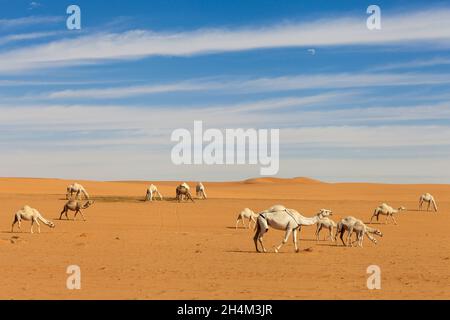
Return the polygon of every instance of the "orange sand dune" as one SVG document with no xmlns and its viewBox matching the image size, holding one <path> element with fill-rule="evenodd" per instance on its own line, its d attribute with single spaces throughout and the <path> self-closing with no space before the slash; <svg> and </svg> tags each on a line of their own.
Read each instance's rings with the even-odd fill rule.
<svg viewBox="0 0 450 320">
<path fill-rule="evenodd" d="M 251 179 L 241 182 L 204 182 L 210 199 L 193 203 L 178 203 L 172 200 L 177 182 L 154 182 L 167 200 L 149 203 L 143 201 L 148 181 L 108 182 L 80 181 L 96 201 L 94 206 L 84 211 L 88 221 L 57 220 L 63 205 L 66 186 L 73 181 L 54 179 L 1 178 L 0 183 L 0 266 L 2 273 L 0 280 L 0 299 L 262 299 L 340 299 L 347 298 L 450 299 L 450 293 L 450 185 L 406 185 L 354 183 L 325 183 L 305 178 L 281 179 Z M 347 215 L 353 215 L 367 221 L 375 207 L 384 201 L 396 207 L 404 204 L 409 210 L 397 216 L 398 225 L 373 224 L 384 232 L 377 246 L 365 240 L 365 248 L 345 248 L 323 240 L 318 243 L 314 240 L 315 227 L 303 227 L 300 236 L 301 253 L 294 253 L 291 238 L 281 253 L 256 254 L 252 238 L 254 231 L 241 228 L 235 230 L 236 215 L 245 207 L 260 211 L 274 204 L 283 204 L 311 217 L 320 208 L 333 209 L 335 222 Z M 42 226 L 42 234 L 28 234 L 30 222 L 23 222 L 22 233 L 9 233 L 14 212 L 26 204 L 35 207 L 46 217 L 56 223 L 55 230 Z M 68 290 L 66 286 L 66 267 L 74 264 L 80 266 L 82 274 L 82 290 Z M 382 290 L 368 290 L 366 286 L 366 268 L 373 264 L 379 265 L 382 272 Z M 418 197 L 425 192 L 433 193 L 438 202 L 439 210 L 438 214 L 417 211 Z M 265 238 L 266 246 L 270 248 L 281 241 L 284 232 L 270 230 Z"/>
</svg>

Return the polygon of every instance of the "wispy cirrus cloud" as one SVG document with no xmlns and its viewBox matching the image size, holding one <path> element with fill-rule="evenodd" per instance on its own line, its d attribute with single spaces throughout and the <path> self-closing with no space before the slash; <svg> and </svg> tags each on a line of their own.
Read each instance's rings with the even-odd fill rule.
<svg viewBox="0 0 450 320">
<path fill-rule="evenodd" d="M 186 32 L 172 33 L 157 33 L 149 31 L 138 30 L 119 33 L 103 33 L 79 37 L 75 39 L 65 39 L 44 44 L 6 52 L 0 55 L 0 71 L 7 72 L 21 71 L 39 68 L 57 67 L 96 62 L 132 59 L 140 59 L 152 56 L 186 56 L 247 50 L 309 46 L 387 45 L 392 44 L 398 45 L 425 42 L 429 45 L 434 43 L 441 44 L 450 41 L 450 8 L 439 9 L 383 16 L 383 25 L 381 30 L 371 31 L 366 28 L 365 21 L 366 17 L 343 17 L 323 19 L 305 23 L 295 23 L 258 27 L 227 29 L 204 29 Z"/>
<path fill-rule="evenodd" d="M 331 74 L 298 75 L 279 77 L 270 77 L 251 79 L 232 79 L 189 80 L 165 84 L 113 87 L 93 89 L 73 89 L 50 92 L 29 98 L 32 99 L 112 99 L 164 93 L 203 91 L 263 92 L 316 89 L 331 89 L 375 87 L 449 84 L 450 76 L 446 74 L 408 73 L 397 74 L 391 73 L 378 74 L 374 73 L 335 73 Z"/>
<path fill-rule="evenodd" d="M 55 36 L 62 33 L 60 32 L 53 31 L 49 32 L 33 32 L 31 33 L 13 34 L 1 37 L 0 38 L 0 45 L 4 45 L 8 43 L 23 41 L 40 39 Z"/>
<path fill-rule="evenodd" d="M 29 17 L 24 17 L 9 19 L 0 19 L 0 29 L 8 29 L 29 26 L 34 25 L 51 24 L 58 23 L 65 20 L 65 16 L 27 16 Z"/>
<path fill-rule="evenodd" d="M 267 127 L 270 118 L 270 127 L 306 127 L 315 126 L 319 127 L 330 126 L 384 126 L 413 125 L 419 127 L 417 123 L 433 120 L 450 120 L 450 102 L 444 103 L 397 106 L 353 107 L 347 108 L 344 104 L 351 100 L 348 94 L 329 92 L 321 94 L 299 97 L 290 97 L 256 100 L 233 104 L 212 105 L 199 108 L 187 108 L 183 105 L 164 106 L 152 105 L 145 106 L 119 105 L 37 104 L 29 105 L 6 105 L 0 106 L 2 114 L 0 125 L 3 129 L 12 128 L 12 130 L 40 130 L 54 132 L 60 130 L 91 130 L 95 129 L 114 130 L 124 130 L 171 129 L 187 125 L 191 126 L 194 120 L 202 119 L 208 126 L 223 127 L 236 127 L 236 119 L 240 119 L 238 127 Z M 325 106 L 334 106 L 339 103 L 345 106 L 337 109 L 321 108 Z M 175 111 L 183 112 L 183 117 L 174 118 Z M 449 136 L 444 134 L 444 139 L 448 140 Z"/>
<path fill-rule="evenodd" d="M 438 57 L 430 59 L 422 60 L 416 60 L 404 62 L 388 64 L 372 68 L 371 71 L 386 71 L 391 70 L 408 69 L 423 68 L 436 66 L 443 65 L 450 65 L 450 58 L 446 57 Z"/>
</svg>

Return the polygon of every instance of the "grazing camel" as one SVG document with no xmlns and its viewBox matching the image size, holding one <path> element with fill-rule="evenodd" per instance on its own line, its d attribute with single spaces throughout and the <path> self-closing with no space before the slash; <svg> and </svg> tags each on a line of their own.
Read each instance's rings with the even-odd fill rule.
<svg viewBox="0 0 450 320">
<path fill-rule="evenodd" d="M 398 212 L 406 210 L 406 208 L 402 206 L 397 209 L 395 209 L 385 203 L 383 203 L 375 209 L 370 221 L 371 224 L 373 218 L 376 217 L 378 222 L 379 218 L 379 214 L 387 216 L 385 222 L 385 224 L 387 224 L 390 217 L 393 220 L 395 225 L 397 225 L 397 223 L 395 219 L 394 214 L 398 213 Z"/>
<path fill-rule="evenodd" d="M 89 195 L 83 186 L 77 183 L 70 184 L 67 188 L 66 198 L 67 200 L 72 199 L 72 195 L 75 193 L 75 199 L 81 199 L 81 195 L 84 195 L 86 200 L 89 200 Z"/>
<path fill-rule="evenodd" d="M 176 198 L 178 201 L 179 203 L 182 199 L 183 201 L 183 197 L 186 197 L 186 199 L 190 199 L 193 203 L 194 201 L 190 193 L 189 188 L 186 188 L 187 185 L 181 184 L 176 189 Z"/>
<path fill-rule="evenodd" d="M 207 199 L 207 195 L 206 194 L 204 185 L 200 182 L 196 185 L 196 194 L 197 198 L 203 199 Z"/>
<path fill-rule="evenodd" d="M 350 233 L 349 234 L 345 243 L 343 239 L 343 238 L 345 231 L 349 231 L 352 226 L 356 223 L 358 222 L 362 223 L 362 221 L 352 216 L 347 216 L 337 223 L 337 226 L 335 235 L 335 239 L 336 241 L 338 235 L 340 235 L 340 238 L 343 244 L 343 245 L 347 246 L 348 245 Z"/>
<path fill-rule="evenodd" d="M 269 230 L 269 226 L 275 229 L 281 230 L 285 230 L 285 236 L 281 244 L 275 247 L 275 252 L 279 252 L 281 248 L 287 241 L 291 233 L 293 233 L 293 240 L 295 248 L 295 252 L 299 252 L 297 241 L 297 230 L 300 230 L 302 225 L 312 225 L 316 223 L 322 218 L 330 215 L 332 211 L 322 209 L 318 214 L 313 217 L 303 217 L 300 213 L 293 209 L 289 209 L 281 205 L 276 205 L 262 212 L 258 216 L 256 226 L 256 231 L 253 239 L 256 247 L 256 251 L 260 253 L 258 246 L 258 240 L 261 245 L 263 252 L 267 252 L 263 243 L 263 235 Z"/>
<path fill-rule="evenodd" d="M 190 193 L 190 186 L 185 182 L 184 182 L 179 185 L 185 187 Z M 181 200 L 184 200 L 185 196 L 183 195 L 181 195 Z"/>
<path fill-rule="evenodd" d="M 254 213 L 251 209 L 247 208 L 246 208 L 240 212 L 237 218 L 236 223 L 236 229 L 237 229 L 239 222 L 242 221 L 242 223 L 244 226 L 245 228 L 245 219 L 248 219 L 248 224 L 247 228 L 250 228 L 252 221 L 255 225 L 256 223 L 256 219 L 258 216 L 258 214 Z"/>
<path fill-rule="evenodd" d="M 354 232 L 356 233 L 356 240 L 352 243 L 352 247 L 354 242 L 358 242 L 358 247 L 363 247 L 363 243 L 364 235 L 368 235 L 367 236 L 370 240 L 376 244 L 377 244 L 377 240 L 369 234 L 373 234 L 382 237 L 383 235 L 381 231 L 377 229 L 373 228 L 370 227 L 359 221 L 357 221 L 352 227 L 349 231 L 349 237 L 351 237 L 351 233 Z"/>
<path fill-rule="evenodd" d="M 14 232 L 14 227 L 17 222 L 18 224 L 19 231 L 21 228 L 21 221 L 23 220 L 27 221 L 31 221 L 31 228 L 30 232 L 34 234 L 33 227 L 34 223 L 36 223 L 38 227 L 38 233 L 40 233 L 40 226 L 39 221 L 52 228 L 56 227 L 54 223 L 50 221 L 45 219 L 37 210 L 27 205 L 25 205 L 25 206 L 15 213 L 14 220 L 12 224 L 11 232 Z"/>
<path fill-rule="evenodd" d="M 429 193 L 422 194 L 419 200 L 419 210 L 422 210 L 422 206 L 424 202 L 428 203 L 427 210 L 428 212 L 430 208 L 430 205 L 433 205 L 434 210 L 436 213 L 438 209 L 437 206 L 436 202 L 433 196 Z"/>
<path fill-rule="evenodd" d="M 328 229 L 329 231 L 329 237 L 328 237 L 333 243 L 335 240 L 335 238 L 333 234 L 333 229 L 336 229 L 337 225 L 333 220 L 327 217 L 324 217 L 317 222 L 317 226 L 315 234 L 316 236 L 316 240 L 318 243 L 319 239 L 319 235 L 322 228 Z"/>
<path fill-rule="evenodd" d="M 362 247 L 362 238 L 365 234 L 372 241 L 376 244 L 377 243 L 376 239 L 369 234 L 375 234 L 382 237 L 382 233 L 377 229 L 371 228 L 367 226 L 360 220 L 352 216 L 348 216 L 340 220 L 337 225 L 335 236 L 335 241 L 340 234 L 340 238 L 344 246 L 349 246 L 351 243 L 351 236 L 354 230 L 357 236 L 356 240 L 359 240 Z M 345 231 L 349 232 L 347 238 L 345 243 L 343 238 Z"/>
<path fill-rule="evenodd" d="M 85 204 L 81 204 L 81 202 L 73 200 L 69 200 L 64 206 L 64 207 L 60 214 L 59 220 L 61 220 L 63 214 L 65 214 L 67 220 L 69 219 L 67 214 L 69 210 L 71 211 L 75 211 L 75 213 L 73 219 L 74 221 L 76 218 L 76 216 L 79 212 L 85 222 L 86 220 L 81 210 L 82 209 L 86 209 L 91 206 L 94 202 L 95 201 L 86 201 L 86 203 Z"/>
<path fill-rule="evenodd" d="M 155 185 L 153 184 L 152 184 L 147 188 L 146 197 L 145 201 L 152 201 L 155 197 L 157 194 L 159 198 L 161 200 L 163 200 L 163 198 L 162 196 Z"/>
</svg>

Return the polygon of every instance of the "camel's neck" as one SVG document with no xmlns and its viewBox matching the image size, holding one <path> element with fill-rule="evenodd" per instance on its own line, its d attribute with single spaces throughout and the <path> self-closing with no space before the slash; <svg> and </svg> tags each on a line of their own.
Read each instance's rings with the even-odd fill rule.
<svg viewBox="0 0 450 320">
<path fill-rule="evenodd" d="M 299 223 L 302 225 L 306 225 L 306 226 L 310 225 L 314 225 L 315 224 L 319 221 L 319 217 L 318 216 L 310 217 L 306 217 L 300 216 Z"/>
<path fill-rule="evenodd" d="M 44 223 L 44 224 L 49 225 L 50 225 L 50 222 L 40 215 L 38 215 L 38 219 Z"/>
<path fill-rule="evenodd" d="M 88 201 L 81 207 L 84 209 L 88 208 L 90 206 L 90 202 Z"/>
<path fill-rule="evenodd" d="M 376 229 L 375 229 L 371 227 L 366 226 L 366 230 L 368 233 L 372 233 L 372 234 L 376 232 Z"/>
</svg>

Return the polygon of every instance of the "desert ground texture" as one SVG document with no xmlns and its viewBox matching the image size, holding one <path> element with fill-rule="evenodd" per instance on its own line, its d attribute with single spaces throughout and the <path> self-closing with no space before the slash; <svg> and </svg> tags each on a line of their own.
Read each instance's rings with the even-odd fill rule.
<svg viewBox="0 0 450 320">
<path fill-rule="evenodd" d="M 75 181 L 52 179 L 0 178 L 0 299 L 450 299 L 450 185 L 411 185 L 352 183 L 326 183 L 305 178 L 283 179 L 264 178 L 235 182 L 204 182 L 209 199 L 178 203 L 174 200 L 177 181 L 153 182 L 166 199 L 162 201 L 144 202 L 146 187 L 151 182 L 131 181 L 112 182 L 80 181 L 95 201 L 94 205 L 84 211 L 87 220 L 57 220 L 65 202 L 66 186 Z M 371 226 L 380 229 L 384 235 L 376 245 L 365 239 L 363 248 L 338 246 L 325 238 L 327 230 L 322 231 L 321 240 L 317 244 L 314 236 L 315 226 L 303 227 L 299 236 L 300 253 L 295 253 L 291 238 L 278 254 L 273 252 L 273 247 L 281 242 L 285 232 L 271 229 L 264 238 L 269 254 L 256 253 L 253 241 L 254 230 L 241 227 L 235 230 L 237 214 L 247 206 L 257 213 L 277 203 L 295 209 L 309 218 L 323 208 L 334 210 L 331 218 L 336 222 L 349 214 L 368 222 L 374 209 L 383 201 L 394 207 L 404 206 L 409 210 L 396 214 L 398 225 L 384 224 L 385 216 Z M 53 230 L 41 223 L 41 234 L 29 234 L 30 222 L 24 221 L 20 232 L 10 233 L 14 213 L 26 204 L 37 209 L 43 216 L 57 224 Z M 68 265 L 78 265 L 81 270 L 81 290 L 69 290 L 66 286 Z M 368 290 L 366 283 L 368 276 L 366 270 L 369 265 L 378 265 L 381 270 L 381 290 Z M 418 211 L 419 196 L 426 192 L 433 194 L 439 206 L 439 213 Z M 193 190 L 196 182 L 188 182 Z"/>
</svg>

